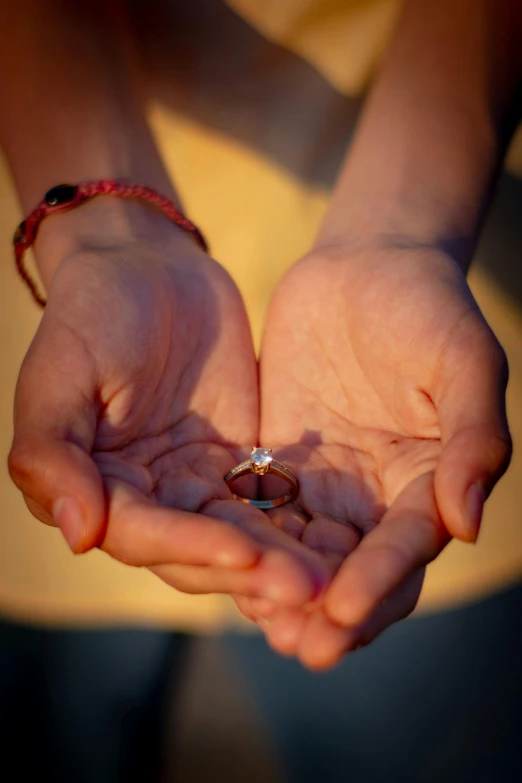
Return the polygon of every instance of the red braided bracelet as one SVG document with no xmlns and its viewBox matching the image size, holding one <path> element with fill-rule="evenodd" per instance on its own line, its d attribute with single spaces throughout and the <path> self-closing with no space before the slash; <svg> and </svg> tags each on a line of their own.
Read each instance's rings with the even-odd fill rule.
<svg viewBox="0 0 522 783">
<path fill-rule="evenodd" d="M 17 228 L 13 240 L 16 264 L 18 272 L 29 287 L 36 302 L 45 308 L 46 301 L 39 292 L 36 284 L 25 268 L 23 261 L 24 253 L 33 245 L 41 222 L 47 215 L 73 208 L 80 205 L 86 200 L 98 195 L 114 195 L 126 198 L 138 198 L 149 202 L 160 208 L 170 220 L 188 232 L 192 233 L 203 250 L 209 250 L 206 241 L 197 227 L 190 221 L 167 199 L 148 187 L 134 184 L 120 184 L 113 180 L 98 180 L 100 181 L 84 182 L 77 185 L 60 185 L 53 188 L 46 193 L 43 200 Z"/>
</svg>

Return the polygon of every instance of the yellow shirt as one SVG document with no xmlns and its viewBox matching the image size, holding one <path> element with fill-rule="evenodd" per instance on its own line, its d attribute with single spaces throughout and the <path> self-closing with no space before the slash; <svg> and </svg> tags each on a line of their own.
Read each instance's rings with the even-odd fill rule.
<svg viewBox="0 0 522 783">
<path fill-rule="evenodd" d="M 392 0 L 231 0 L 227 3 L 189 0 L 175 6 L 176 20 L 142 18 L 152 86 L 151 122 L 168 166 L 172 172 L 188 212 L 208 236 L 213 254 L 234 276 L 245 298 L 258 344 L 269 295 L 284 270 L 309 249 L 350 134 L 361 94 L 371 80 L 396 18 L 398 3 Z M 192 630 L 240 622 L 229 598 L 186 596 L 171 590 L 144 569 L 129 569 L 97 551 L 75 559 L 58 533 L 33 519 L 4 470 L 0 471 L 2 506 L 0 560 L 0 612 L 15 618 L 69 624 L 136 622 Z M 476 547 L 453 542 L 429 569 L 420 608 L 427 611 L 481 595 L 520 579 L 522 572 L 522 493 L 519 479 L 522 459 L 516 449 L 512 467 L 489 501 L 480 541 Z M 0 449 L 7 456 L 12 432 L 12 400 L 18 369 L 41 316 L 16 274 L 11 260 L 10 235 L 21 218 L 5 166 L 0 168 L 0 241 L 4 249 L 4 262 L 0 266 L 0 334 L 3 372 L 0 393 Z M 508 403 L 515 444 L 522 440 L 522 313 L 479 269 L 471 275 L 472 288 L 486 316 L 507 351 L 512 369 Z"/>
</svg>

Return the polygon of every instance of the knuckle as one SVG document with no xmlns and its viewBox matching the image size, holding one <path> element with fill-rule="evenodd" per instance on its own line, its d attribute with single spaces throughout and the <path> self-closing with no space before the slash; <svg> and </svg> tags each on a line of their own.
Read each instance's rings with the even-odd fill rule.
<svg viewBox="0 0 522 783">
<path fill-rule="evenodd" d="M 134 551 L 132 544 L 130 544 L 126 537 L 115 533 L 109 529 L 106 533 L 104 538 L 99 545 L 109 556 L 126 566 L 137 567 L 148 566 L 147 558 Z"/>
<path fill-rule="evenodd" d="M 24 490 L 27 486 L 34 478 L 37 472 L 37 450 L 30 444 L 15 444 L 12 447 L 8 456 L 8 469 L 10 477 L 18 488 Z"/>
<path fill-rule="evenodd" d="M 411 540 L 406 540 L 403 538 L 398 538 L 394 541 L 390 541 L 376 545 L 373 553 L 374 557 L 377 556 L 376 562 L 380 561 L 380 572 L 386 579 L 386 583 L 388 586 L 397 584 L 414 569 L 424 564 L 424 551 L 420 551 L 417 542 L 417 536 Z"/>
<path fill-rule="evenodd" d="M 498 480 L 506 471 L 510 463 L 513 449 L 512 442 L 509 432 L 497 433 L 492 436 L 488 445 L 489 454 L 493 465 L 495 464 L 494 481 Z"/>
<path fill-rule="evenodd" d="M 52 517 L 42 506 L 27 495 L 24 495 L 24 499 L 28 509 L 32 516 L 41 522 L 51 527 L 56 527 L 57 525 Z"/>
<path fill-rule="evenodd" d="M 447 531 L 442 519 L 438 517 L 432 518 L 426 515 L 419 515 L 416 527 L 416 538 L 411 542 L 412 546 L 417 542 L 416 551 L 412 556 L 411 561 L 415 568 L 421 568 L 432 562 L 440 553 L 443 548 L 448 542 Z"/>
<path fill-rule="evenodd" d="M 411 553 L 406 550 L 399 542 L 389 542 L 381 547 L 381 555 L 383 562 L 383 567 L 387 566 L 391 575 L 396 577 L 409 571 L 411 567 Z"/>
</svg>

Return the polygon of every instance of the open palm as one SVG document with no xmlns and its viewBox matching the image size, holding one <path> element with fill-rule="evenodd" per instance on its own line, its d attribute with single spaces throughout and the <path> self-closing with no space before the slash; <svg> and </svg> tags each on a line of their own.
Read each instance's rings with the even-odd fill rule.
<svg viewBox="0 0 522 783">
<path fill-rule="evenodd" d="M 273 609 L 260 619 L 273 646 L 282 652 L 298 654 L 307 665 L 321 667 L 335 662 L 344 651 L 369 641 L 389 625 L 412 611 L 420 593 L 425 565 L 437 555 L 453 535 L 469 541 L 476 537 L 484 498 L 507 465 L 510 445 L 504 410 L 506 371 L 503 353 L 481 315 L 458 266 L 440 251 L 424 249 L 382 249 L 354 254 L 341 249 L 316 252 L 297 264 L 281 282 L 271 305 L 264 338 L 261 367 L 262 409 L 261 442 L 277 447 L 277 454 L 295 470 L 301 481 L 301 494 L 294 505 L 272 511 L 274 523 L 322 554 L 334 580 L 325 597 L 303 611 Z"/>
<path fill-rule="evenodd" d="M 63 261 L 53 281 L 46 313 L 21 369 L 16 397 L 15 434 L 9 469 L 34 514 L 44 521 L 58 524 L 77 553 L 98 545 L 118 560 L 137 566 L 148 566 L 167 583 L 187 592 L 221 592 L 274 598 L 283 605 L 298 606 L 313 595 L 324 571 L 320 559 L 290 537 L 273 527 L 261 511 L 235 502 L 222 476 L 242 458 L 258 438 L 258 378 L 248 323 L 239 293 L 225 271 L 173 228 L 172 246 L 146 242 L 79 252 Z"/>
</svg>

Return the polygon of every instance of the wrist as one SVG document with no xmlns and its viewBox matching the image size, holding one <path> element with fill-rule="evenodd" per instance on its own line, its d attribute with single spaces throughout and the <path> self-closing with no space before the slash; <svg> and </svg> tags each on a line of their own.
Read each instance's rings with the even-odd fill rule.
<svg viewBox="0 0 522 783">
<path fill-rule="evenodd" d="M 364 125 L 351 150 L 317 237 L 317 247 L 348 242 L 363 244 L 434 247 L 453 256 L 463 271 L 469 268 L 501 160 L 496 138 L 486 122 L 480 130 L 475 124 L 474 138 L 454 145 L 450 136 L 434 147 L 422 138 L 417 138 L 411 124 L 400 125 L 386 135 L 377 130 L 373 121 L 370 127 Z"/>
<path fill-rule="evenodd" d="M 104 251 L 141 244 L 157 248 L 165 259 L 202 253 L 194 238 L 149 202 L 106 195 L 92 198 L 73 209 L 49 215 L 42 221 L 34 246 L 36 264 L 44 287 L 48 291 L 58 268 L 64 259 L 83 251 Z"/>
<path fill-rule="evenodd" d="M 437 199 L 432 207 L 428 199 L 423 205 L 415 203 L 412 208 L 395 203 L 393 210 L 388 199 L 385 204 L 378 198 L 369 198 L 365 205 L 359 205 L 353 210 L 349 204 L 341 208 L 338 203 L 331 215 L 327 215 L 314 244 L 314 250 L 321 251 L 330 248 L 341 248 L 351 256 L 366 251 L 425 249 L 439 252 L 451 257 L 465 274 L 469 269 L 477 242 L 482 216 L 464 225 L 459 225 L 456 213 L 453 217 L 445 214 L 437 215 Z"/>
<path fill-rule="evenodd" d="M 345 286 L 344 293 L 345 303 L 356 311 L 364 299 L 362 292 L 389 287 L 390 291 L 400 279 L 405 289 L 414 290 L 420 281 L 444 280 L 446 285 L 468 288 L 462 266 L 452 253 L 433 242 L 420 241 L 411 235 L 394 236 L 376 233 L 372 235 L 352 236 L 342 241 L 323 246 L 318 245 L 293 268 L 298 276 L 312 271 L 316 274 L 319 270 L 324 280 L 337 281 L 342 280 Z"/>
<path fill-rule="evenodd" d="M 497 93 L 502 94 L 497 68 L 503 43 L 495 45 L 483 28 L 487 15 L 473 14 L 472 0 L 460 4 L 431 0 L 425 3 L 407 3 L 393 42 L 367 102 L 318 238 L 319 246 L 345 241 L 346 237 L 368 235 L 396 237 L 436 246 L 452 254 L 464 271 L 469 265 L 508 140 L 505 118 L 511 104 L 510 89 L 497 107 Z M 488 92 L 494 85 L 494 95 Z"/>
</svg>

